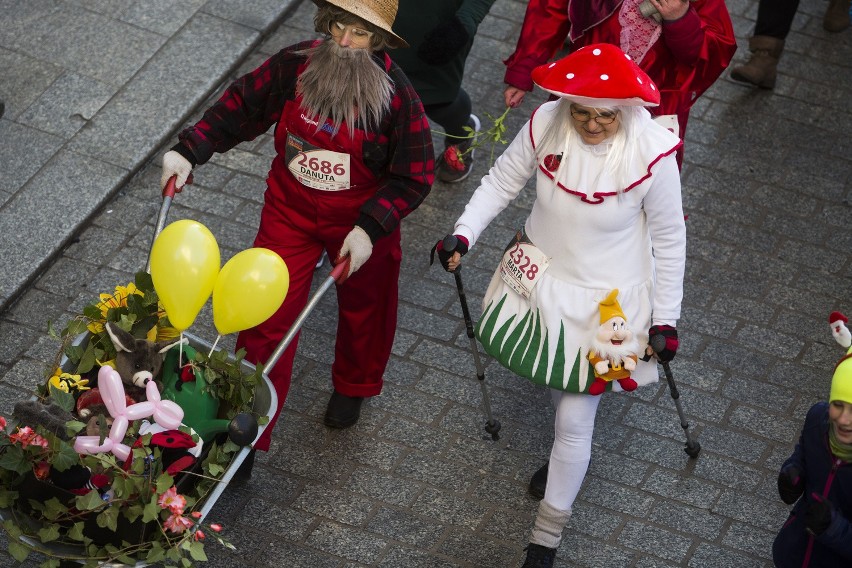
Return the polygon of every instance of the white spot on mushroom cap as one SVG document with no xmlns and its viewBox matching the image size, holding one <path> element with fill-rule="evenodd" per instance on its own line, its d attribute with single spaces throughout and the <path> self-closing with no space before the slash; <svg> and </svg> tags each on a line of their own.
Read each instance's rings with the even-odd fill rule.
<svg viewBox="0 0 852 568">
<path fill-rule="evenodd" d="M 600 79 L 605 81 L 609 79 L 609 76 L 606 74 L 602 74 L 601 76 L 600 74 Z"/>
<path fill-rule="evenodd" d="M 573 73 L 568 73 L 566 76 L 567 79 L 573 79 L 575 76 L 575 74 Z"/>
<path fill-rule="evenodd" d="M 593 55 L 597 56 L 601 54 L 601 50 L 598 48 L 597 48 L 592 51 Z"/>
</svg>

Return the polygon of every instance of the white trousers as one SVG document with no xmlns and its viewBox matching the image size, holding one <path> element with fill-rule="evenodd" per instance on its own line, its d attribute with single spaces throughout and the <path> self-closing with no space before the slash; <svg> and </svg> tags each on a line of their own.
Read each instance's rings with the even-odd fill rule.
<svg viewBox="0 0 852 568">
<path fill-rule="evenodd" d="M 596 413 L 601 397 L 584 394 L 574 394 L 555 390 L 551 390 L 556 411 L 554 443 L 552 447 L 544 501 L 558 510 L 570 510 L 579 492 L 590 462 L 592 438 Z"/>
</svg>

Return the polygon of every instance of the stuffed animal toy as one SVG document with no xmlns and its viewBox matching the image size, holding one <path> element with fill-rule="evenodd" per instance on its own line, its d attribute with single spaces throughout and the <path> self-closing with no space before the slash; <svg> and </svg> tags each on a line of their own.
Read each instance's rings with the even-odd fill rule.
<svg viewBox="0 0 852 568">
<path fill-rule="evenodd" d="M 832 335 L 841 346 L 847 349 L 852 345 L 852 334 L 846 325 L 848 322 L 848 318 L 840 312 L 835 311 L 830 314 L 829 319 Z"/>
<path fill-rule="evenodd" d="M 588 358 L 594 369 L 595 379 L 589 389 L 590 395 L 600 395 L 605 391 L 608 384 L 615 379 L 624 391 L 634 391 L 637 387 L 637 383 L 630 376 L 637 363 L 639 345 L 632 331 L 627 324 L 625 316 L 617 300 L 618 289 L 614 289 L 599 304 L 600 324 L 588 353 Z"/>
<path fill-rule="evenodd" d="M 102 429 L 107 435 L 114 420 L 109 411 L 101 396 L 100 389 L 96 387 L 81 394 L 76 401 L 76 406 L 77 416 L 86 423 L 86 435 L 95 436 L 99 436 Z M 133 405 L 136 401 L 127 395 L 125 395 L 125 402 L 127 406 Z M 101 424 L 101 417 L 103 417 L 105 424 Z M 106 426 L 105 430 L 102 426 Z"/>
<path fill-rule="evenodd" d="M 67 441 L 71 439 L 66 430 L 66 422 L 77 420 L 71 413 L 66 411 L 56 404 L 45 404 L 33 399 L 19 402 L 14 405 L 12 415 L 18 420 L 19 424 L 32 427 L 41 426 L 61 439 Z"/>
<path fill-rule="evenodd" d="M 117 351 L 115 362 L 115 368 L 125 385 L 126 391 L 134 400 L 143 401 L 146 395 L 145 386 L 149 381 L 157 379 L 161 370 L 164 354 L 172 347 L 177 345 L 187 340 L 153 342 L 143 339 L 138 339 L 111 322 L 106 322 L 105 327 Z"/>
</svg>

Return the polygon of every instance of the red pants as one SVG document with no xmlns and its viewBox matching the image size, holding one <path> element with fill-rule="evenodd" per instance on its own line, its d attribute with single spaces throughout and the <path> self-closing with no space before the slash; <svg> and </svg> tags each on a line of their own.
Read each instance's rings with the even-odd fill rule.
<svg viewBox="0 0 852 568">
<path fill-rule="evenodd" d="M 343 241 L 358 218 L 360 206 L 373 194 L 374 190 L 317 191 L 295 184 L 285 192 L 267 189 L 259 230 L 253 246 L 271 249 L 280 255 L 288 267 L 290 282 L 287 296 L 278 311 L 263 324 L 239 334 L 236 348 L 246 348 L 246 359 L 253 363 L 265 363 L 308 301 L 315 265 L 324 248 L 332 260 L 336 259 Z M 335 391 L 348 396 L 369 397 L 381 393 L 384 371 L 391 352 L 397 320 L 398 282 L 401 260 L 400 232 L 398 227 L 394 232 L 376 241 L 370 259 L 356 272 L 337 287 L 338 321 L 332 379 Z M 268 451 L 272 431 L 288 393 L 299 335 L 297 334 L 268 375 L 278 395 L 278 409 L 255 446 L 259 450 Z"/>
</svg>

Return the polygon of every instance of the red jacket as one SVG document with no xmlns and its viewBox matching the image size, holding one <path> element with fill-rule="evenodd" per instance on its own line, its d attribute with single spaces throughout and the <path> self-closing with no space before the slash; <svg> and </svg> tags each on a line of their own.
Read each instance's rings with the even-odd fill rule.
<svg viewBox="0 0 852 568">
<path fill-rule="evenodd" d="M 686 15 L 676 21 L 663 23 L 663 33 L 640 63 L 640 67 L 653 79 L 662 94 L 659 107 L 649 109 L 655 115 L 677 114 L 682 140 L 691 106 L 697 98 L 711 86 L 729 64 L 736 49 L 736 42 L 729 14 L 723 0 L 693 0 Z M 566 41 L 571 25 L 569 18 L 569 0 L 530 0 L 515 52 L 504 62 L 507 66 L 505 83 L 530 92 L 533 87 L 531 69 L 550 60 Z M 576 49 L 592 43 L 612 43 L 619 46 L 621 27 L 618 19 L 619 3 L 610 14 L 603 14 L 603 20 L 585 30 L 573 30 L 572 35 L 576 37 L 570 48 Z"/>
</svg>

